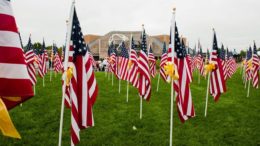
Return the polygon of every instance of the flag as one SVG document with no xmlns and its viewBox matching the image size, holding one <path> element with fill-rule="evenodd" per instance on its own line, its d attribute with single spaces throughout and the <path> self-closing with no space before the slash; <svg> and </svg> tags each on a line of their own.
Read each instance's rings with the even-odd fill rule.
<svg viewBox="0 0 260 146">
<path fill-rule="evenodd" d="M 8 112 L 12 108 L 27 100 L 33 96 L 33 92 L 29 74 L 28 75 L 27 67 L 21 44 L 15 19 L 10 1 L 6 0 L 0 0 L 0 21 L 1 19 L 0 26 L 0 130 L 3 134 L 3 135 L 15 138 L 22 138 L 18 132 L 13 124 Z"/>
<path fill-rule="evenodd" d="M 73 55 L 69 57 L 69 68 L 67 74 L 71 74 L 67 77 L 71 77 L 69 85 L 70 90 L 69 90 L 71 106 L 71 145 L 75 145 L 79 143 L 80 139 L 79 134 L 80 130 L 86 128 L 94 126 L 93 111 L 93 106 L 97 97 L 98 89 L 93 69 L 91 60 L 89 55 L 87 52 L 87 48 L 83 38 L 83 33 L 82 35 L 80 24 L 76 12 L 75 7 L 74 9 L 72 22 L 70 46 L 70 51 Z"/>
<path fill-rule="evenodd" d="M 212 71 L 210 77 L 210 92 L 212 96 L 213 96 L 215 101 L 219 101 L 218 100 L 221 94 L 222 93 L 226 92 L 226 86 L 224 78 L 224 74 L 221 60 L 220 55 L 219 53 L 218 55 L 218 48 L 216 34 L 214 30 L 213 45 L 213 50 L 210 56 L 210 63 L 213 63 L 215 65 L 215 69 L 213 70 Z"/>
<path fill-rule="evenodd" d="M 39 62 L 39 70 L 38 72 L 41 78 L 43 78 L 47 72 L 47 68 L 46 63 L 48 59 L 48 56 L 47 51 L 45 47 L 45 43 L 43 39 L 43 41 L 42 48 L 40 53 L 42 54 L 39 54 L 39 59 L 40 57 Z"/>
<path fill-rule="evenodd" d="M 160 75 L 165 82 L 167 78 L 167 76 L 165 72 L 164 67 L 166 64 L 167 60 L 167 56 L 166 43 L 164 42 L 162 53 L 161 57 L 160 68 Z"/>
<path fill-rule="evenodd" d="M 30 77 L 28 73 L 24 55 L 22 50 L 17 27 L 16 24 L 15 18 L 12 11 L 11 2 L 6 0 L 0 0 L 0 21 L 1 19 L 0 28 L 0 84 L 0 96 L 4 102 L 8 110 L 23 102 L 33 96 L 32 83 L 31 85 Z M 11 99 L 14 97 L 21 97 L 20 100 L 15 101 Z M 2 98 L 7 97 L 9 98 Z"/>
<path fill-rule="evenodd" d="M 36 77 L 36 73 L 34 64 L 35 60 L 35 54 L 33 48 L 33 46 L 31 42 L 31 37 L 30 35 L 28 42 L 27 47 L 25 51 L 25 60 L 27 65 L 27 69 L 30 77 L 30 82 L 31 80 L 32 85 L 36 85 L 37 80 Z"/>
<path fill-rule="evenodd" d="M 247 50 L 246 66 L 246 80 L 250 80 L 252 76 L 252 72 L 251 74 L 252 68 L 252 50 L 250 45 L 248 52 Z"/>
<path fill-rule="evenodd" d="M 131 45 L 130 54 L 129 67 L 129 72 L 128 76 L 129 76 L 128 78 L 130 79 L 128 79 L 131 84 L 135 87 L 138 88 L 138 58 L 137 53 L 135 49 L 135 44 L 133 36 L 132 38 Z"/>
<path fill-rule="evenodd" d="M 155 78 L 156 72 L 156 60 L 154 55 L 153 52 L 151 45 L 150 46 L 150 47 L 148 55 L 148 59 L 149 63 L 150 71 L 152 77 Z"/>
<path fill-rule="evenodd" d="M 257 54 L 257 48 L 255 43 L 254 41 L 253 59 L 253 72 L 252 70 L 253 76 L 253 81 L 252 79 L 253 86 L 254 88 L 258 88 L 259 82 L 259 71 L 260 67 L 259 62 L 259 58 Z"/>
<path fill-rule="evenodd" d="M 127 81 L 128 77 L 128 68 L 129 56 L 128 51 L 125 46 L 125 44 L 126 43 L 122 42 L 121 49 L 121 53 L 120 66 L 119 71 L 120 79 Z"/>
<path fill-rule="evenodd" d="M 228 52 L 226 55 L 225 51 L 224 46 L 222 43 L 221 48 L 219 54 L 220 54 L 219 57 L 221 59 L 222 67 L 223 65 L 223 70 L 224 80 L 226 81 L 228 77 L 228 72 L 229 68 L 228 64 L 229 66 L 228 61 L 228 56 L 227 58 L 228 54 Z"/>
<path fill-rule="evenodd" d="M 178 113 L 180 118 L 181 122 L 184 122 L 190 118 L 195 116 L 194 106 L 193 105 L 191 92 L 190 88 L 191 78 L 191 73 L 189 70 L 188 64 L 187 53 L 185 47 L 183 43 L 181 43 L 179 36 L 177 25 L 175 23 L 175 40 L 174 44 L 175 46 L 175 50 L 174 50 L 176 54 L 174 57 L 175 58 L 174 60 L 175 66 L 178 71 L 179 77 L 179 79 L 174 81 L 174 87 L 176 94 L 176 99 Z"/>
<path fill-rule="evenodd" d="M 117 78 L 119 78 L 118 69 L 118 60 L 119 60 L 117 55 L 118 55 L 117 51 L 112 41 L 111 43 L 111 49 L 112 47 L 111 52 L 110 60 L 111 64 L 110 62 L 111 66 L 111 69 L 114 74 Z"/>
<path fill-rule="evenodd" d="M 58 53 L 58 49 L 56 45 L 53 46 L 54 61 L 54 70 L 55 72 L 59 72 L 63 70 L 64 67 L 63 66 L 62 61 L 61 63 L 61 58 Z"/>
<path fill-rule="evenodd" d="M 87 43 L 87 53 L 89 54 L 91 62 L 92 62 L 92 66 L 95 68 L 97 68 L 97 65 L 95 60 L 91 52 L 90 53 L 90 49 Z"/>
<path fill-rule="evenodd" d="M 138 64 L 139 68 L 139 88 L 138 86 L 139 91 L 139 95 L 143 98 L 148 101 L 150 100 L 151 92 L 151 83 L 149 67 L 148 60 L 147 44 L 146 39 L 146 35 L 144 27 L 143 30 L 141 38 L 141 49 L 140 51 Z"/>
<path fill-rule="evenodd" d="M 226 68 L 227 72 L 227 78 L 231 78 L 234 73 L 235 73 L 237 66 L 235 59 L 234 60 L 232 52 L 229 52 L 227 47 L 227 56 L 226 54 L 227 58 L 227 64 L 226 62 L 227 70 Z"/>
</svg>

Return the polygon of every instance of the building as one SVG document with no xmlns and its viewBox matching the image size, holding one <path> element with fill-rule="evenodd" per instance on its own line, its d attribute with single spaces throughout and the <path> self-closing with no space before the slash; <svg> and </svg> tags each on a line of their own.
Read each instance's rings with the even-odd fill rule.
<svg viewBox="0 0 260 146">
<path fill-rule="evenodd" d="M 108 47 L 110 42 L 113 41 L 116 47 L 120 45 L 123 40 L 124 40 L 127 48 L 129 48 L 130 44 L 131 36 L 134 38 L 136 47 L 140 49 L 140 44 L 141 31 L 111 31 L 103 36 L 95 35 L 85 35 L 84 38 L 85 42 L 89 45 L 90 50 L 96 60 L 98 60 L 107 57 Z M 150 44 L 152 48 L 154 53 L 155 57 L 158 58 L 161 56 L 163 45 L 163 44 L 165 41 L 168 47 L 169 37 L 169 35 L 165 35 L 151 36 L 147 34 L 147 41 L 148 47 Z"/>
</svg>

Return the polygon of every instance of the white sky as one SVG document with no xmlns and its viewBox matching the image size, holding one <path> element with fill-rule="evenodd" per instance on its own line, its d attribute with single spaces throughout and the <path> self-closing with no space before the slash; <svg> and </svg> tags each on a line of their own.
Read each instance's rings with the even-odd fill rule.
<svg viewBox="0 0 260 146">
<path fill-rule="evenodd" d="M 81 26 L 84 34 L 92 34 L 103 35 L 113 30 L 141 31 L 141 24 L 145 24 L 146 32 L 150 35 L 169 34 L 169 29 L 173 6 L 177 7 L 176 15 L 176 19 L 179 30 L 179 33 L 187 37 L 190 45 L 193 48 L 198 39 L 200 39 L 203 49 L 211 48 L 212 40 L 212 27 L 216 29 L 219 46 L 221 42 L 230 49 L 237 48 L 238 50 L 247 48 L 255 40 L 259 48 L 260 45 L 260 0 L 76 0 L 76 7 Z M 12 0 L 14 12 L 24 45 L 27 43 L 29 34 L 31 33 L 33 42 L 38 41 L 42 42 L 43 36 L 48 46 L 54 41 L 59 45 L 65 44 L 66 25 L 65 21 L 67 20 L 71 4 L 71 0 Z"/>
</svg>

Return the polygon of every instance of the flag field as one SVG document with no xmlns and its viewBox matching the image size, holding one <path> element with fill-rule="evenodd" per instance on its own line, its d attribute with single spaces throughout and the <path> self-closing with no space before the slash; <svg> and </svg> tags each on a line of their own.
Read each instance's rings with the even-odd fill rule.
<svg viewBox="0 0 260 146">
<path fill-rule="evenodd" d="M 105 73 L 99 71 L 96 75 L 99 88 L 99 94 L 94 107 L 95 126 L 86 130 L 80 131 L 80 141 L 79 146 L 89 145 L 141 146 L 146 146 L 150 145 L 155 146 L 164 145 L 169 145 L 170 105 L 170 85 L 161 80 L 160 83 L 159 92 L 156 91 L 158 73 L 152 81 L 152 93 L 150 102 L 143 102 L 143 117 L 141 121 L 139 118 L 139 105 L 140 100 L 137 88 L 129 87 L 129 100 L 127 104 L 126 99 L 126 91 L 127 83 L 121 80 L 121 94 L 118 93 L 118 80 L 114 77 L 114 86 L 111 86 L 111 78 L 105 77 Z M 201 77 L 201 81 L 198 86 L 198 75 L 193 75 L 194 79 L 191 84 L 191 88 L 196 116 L 183 124 L 180 122 L 176 108 L 176 103 L 174 107 L 173 137 L 173 145 L 260 145 L 260 90 L 251 88 L 250 98 L 246 98 L 246 91 L 242 83 L 240 71 L 239 69 L 230 80 L 227 81 L 227 92 L 222 95 L 216 104 L 212 96 L 209 97 L 207 118 L 204 117 L 206 88 L 207 80 Z M 21 106 L 18 106 L 9 112 L 17 129 L 22 137 L 21 141 L 0 135 L 0 146 L 27 145 L 39 146 L 46 145 L 46 146 L 57 145 L 58 141 L 60 113 L 61 99 L 61 74 L 58 74 L 56 78 L 54 76 L 52 82 L 45 80 L 45 87 L 42 87 L 42 79 L 38 78 L 36 89 L 36 96 Z M 65 108 L 62 145 L 70 145 L 70 110 Z M 50 74 L 45 75 L 48 79 Z M 196 70 L 195 74 L 199 73 Z"/>
</svg>

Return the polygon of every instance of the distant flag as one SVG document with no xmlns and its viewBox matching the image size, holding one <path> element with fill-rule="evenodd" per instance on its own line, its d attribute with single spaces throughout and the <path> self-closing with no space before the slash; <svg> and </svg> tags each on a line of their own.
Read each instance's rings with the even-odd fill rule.
<svg viewBox="0 0 260 146">
<path fill-rule="evenodd" d="M 96 68 L 97 67 L 96 62 L 91 52 L 90 53 L 90 49 L 87 43 L 87 53 L 89 54 L 93 67 Z"/>
<path fill-rule="evenodd" d="M 179 115 L 181 121 L 184 122 L 190 118 L 195 116 L 194 106 L 193 105 L 191 92 L 190 88 L 191 78 L 191 74 L 189 70 L 187 57 L 187 53 L 184 45 L 180 40 L 178 31 L 177 26 L 175 23 L 175 51 L 176 55 L 175 56 L 176 60 L 174 59 L 175 60 L 176 68 L 178 69 L 179 79 L 175 81 L 174 82 L 174 88 L 176 93 L 177 101 L 177 107 Z"/>
<path fill-rule="evenodd" d="M 248 52 L 247 50 L 246 64 L 246 80 L 250 80 L 252 76 L 252 71 L 251 73 L 252 69 L 251 71 L 252 67 L 252 49 L 250 45 Z"/>
<path fill-rule="evenodd" d="M 30 35 L 27 46 L 25 53 L 25 58 L 27 65 L 28 72 L 30 77 L 30 82 L 31 80 L 32 85 L 36 85 L 37 80 L 36 77 L 36 73 L 34 64 L 36 55 L 35 54 L 33 48 L 33 46 L 31 42 L 31 35 Z"/>
<path fill-rule="evenodd" d="M 165 72 L 164 67 L 166 65 L 167 59 L 167 54 L 166 43 L 164 42 L 162 53 L 161 57 L 160 68 L 160 74 L 163 80 L 166 81 L 167 77 Z"/>
<path fill-rule="evenodd" d="M 118 54 L 116 49 L 112 41 L 111 44 L 111 49 L 112 47 L 111 52 L 110 59 L 111 65 L 111 69 L 114 74 L 117 78 L 119 78 L 118 69 L 118 55 L 117 57 Z"/>
<path fill-rule="evenodd" d="M 75 145 L 79 143 L 80 139 L 79 134 L 80 130 L 86 128 L 94 126 L 93 111 L 93 106 L 95 102 L 97 96 L 98 90 L 96 81 L 90 57 L 87 51 L 86 45 L 84 41 L 83 36 L 78 18 L 76 12 L 75 8 L 74 8 L 72 24 L 72 30 L 70 44 L 70 51 L 73 55 L 69 57 L 69 68 L 67 74 L 71 74 L 71 78 L 69 84 L 69 90 L 71 106 L 71 145 Z"/>
<path fill-rule="evenodd" d="M 0 0 L 0 21 L 1 19 L 0 26 L 0 110 L 0 130 L 3 134 L 3 135 L 15 138 L 21 138 L 21 137 L 15 128 L 13 124 L 9 115 L 8 111 L 21 103 L 27 100 L 34 95 L 32 88 L 32 83 L 31 85 L 30 77 L 27 70 L 27 67 L 24 56 L 20 41 L 17 27 L 11 4 L 11 2 L 7 0 Z"/>
<path fill-rule="evenodd" d="M 226 92 L 226 84 L 224 79 L 224 75 L 223 68 L 220 56 L 220 54 L 218 54 L 218 48 L 216 34 L 214 30 L 213 47 L 213 48 L 212 52 L 210 56 L 210 63 L 213 63 L 215 65 L 215 69 L 213 70 L 212 71 L 210 77 L 210 92 L 212 96 L 213 96 L 215 101 L 219 101 L 218 100 L 221 94 L 222 93 Z"/>
<path fill-rule="evenodd" d="M 259 58 L 257 54 L 257 48 L 255 43 L 254 41 L 253 56 L 253 72 L 252 70 L 253 74 L 253 82 L 252 80 L 253 86 L 254 88 L 258 88 L 259 84 L 259 71 L 260 67 L 259 62 Z"/>
<path fill-rule="evenodd" d="M 146 35 L 144 27 L 143 30 L 141 40 L 141 48 L 139 56 L 139 65 L 138 63 L 139 69 L 139 88 L 138 86 L 139 91 L 139 95 L 146 100 L 149 101 L 149 100 L 151 96 L 151 83 L 148 59 L 147 44 L 146 39 Z"/>
<path fill-rule="evenodd" d="M 130 54 L 129 67 L 129 81 L 134 87 L 138 88 L 138 58 L 137 53 L 135 49 L 135 44 L 133 36 L 132 38 L 131 45 Z"/>
<path fill-rule="evenodd" d="M 47 51 L 45 47 L 45 42 L 43 39 L 43 42 L 40 56 L 39 65 L 39 74 L 41 78 L 43 78 L 47 72 L 47 67 L 46 63 L 48 60 L 48 56 Z"/>
<path fill-rule="evenodd" d="M 219 54 L 220 54 L 219 57 L 220 57 L 223 68 L 224 81 L 225 80 L 226 81 L 228 77 L 228 67 L 229 69 L 228 64 L 228 56 L 227 58 L 228 54 L 229 53 L 225 53 L 224 45 L 222 43 L 221 48 Z"/>
<path fill-rule="evenodd" d="M 148 56 L 149 65 L 150 69 L 151 76 L 154 78 L 155 78 L 156 72 L 156 60 L 154 55 L 153 52 L 151 45 L 150 46 Z"/>
<path fill-rule="evenodd" d="M 122 42 L 121 49 L 121 57 L 120 64 L 121 64 L 119 69 L 120 79 L 127 81 L 128 77 L 128 68 L 129 56 L 128 51 L 125 46 L 125 44 L 126 43 Z"/>
<path fill-rule="evenodd" d="M 64 68 L 62 63 L 61 60 L 61 59 L 58 53 L 58 49 L 56 45 L 55 44 L 53 49 L 54 59 L 54 70 L 55 72 L 59 72 L 63 70 L 63 68 Z"/>
<path fill-rule="evenodd" d="M 229 52 L 227 47 L 227 56 L 226 54 L 227 58 L 226 64 L 227 68 L 227 78 L 231 78 L 234 73 L 235 73 L 237 66 L 235 59 L 234 60 L 232 52 Z"/>
</svg>

